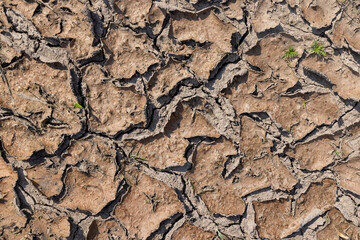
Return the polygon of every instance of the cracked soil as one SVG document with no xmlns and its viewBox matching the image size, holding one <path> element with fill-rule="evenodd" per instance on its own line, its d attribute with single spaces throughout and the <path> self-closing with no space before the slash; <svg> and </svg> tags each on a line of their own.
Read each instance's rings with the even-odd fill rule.
<svg viewBox="0 0 360 240">
<path fill-rule="evenodd" d="M 0 27 L 0 239 L 8 240 L 83 239 L 156 239 L 161 240 L 224 239 L 360 239 L 360 0 L 43 0 L 0 0 Z M 315 39 L 326 53 L 323 57 L 310 50 Z M 290 59 L 283 56 L 291 45 L 297 54 Z"/>
</svg>

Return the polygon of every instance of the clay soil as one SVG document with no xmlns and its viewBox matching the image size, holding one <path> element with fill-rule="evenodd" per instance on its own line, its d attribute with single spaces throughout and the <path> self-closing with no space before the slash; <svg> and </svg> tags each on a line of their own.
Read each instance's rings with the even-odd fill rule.
<svg viewBox="0 0 360 240">
<path fill-rule="evenodd" d="M 156 239 L 173 240 L 232 239 L 287 239 L 360 240 L 360 0 L 60 0 L 0 0 L 0 240 L 94 239 Z M 316 40 L 321 52 L 312 51 Z M 291 48 L 294 56 L 286 55 Z"/>
</svg>

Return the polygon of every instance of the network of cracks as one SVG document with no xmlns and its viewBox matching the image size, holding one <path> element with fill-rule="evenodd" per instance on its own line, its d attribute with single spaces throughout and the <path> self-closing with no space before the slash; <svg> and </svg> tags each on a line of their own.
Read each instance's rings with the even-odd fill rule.
<svg viewBox="0 0 360 240">
<path fill-rule="evenodd" d="M 359 239 L 360 222 L 360 2 L 347 0 L 214 0 L 3 0 L 0 12 L 0 152 L 0 239 L 309 239 Z M 324 48 L 325 56 L 310 50 L 315 40 Z M 284 54 L 291 46 L 296 55 L 287 59 Z"/>
</svg>

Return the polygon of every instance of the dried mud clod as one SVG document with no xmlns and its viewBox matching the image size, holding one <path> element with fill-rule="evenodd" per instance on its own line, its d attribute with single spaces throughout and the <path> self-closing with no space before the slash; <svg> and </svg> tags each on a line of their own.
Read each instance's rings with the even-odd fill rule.
<svg viewBox="0 0 360 240">
<path fill-rule="evenodd" d="M 360 233 L 360 97 L 360 2 L 347 0 L 262 0 L 258 1 L 236 0 L 201 1 L 195 0 L 91 0 L 87 1 L 3 0 L 0 10 L 0 239 L 234 239 L 360 239 Z M 316 43 L 322 52 L 313 50 Z"/>
</svg>

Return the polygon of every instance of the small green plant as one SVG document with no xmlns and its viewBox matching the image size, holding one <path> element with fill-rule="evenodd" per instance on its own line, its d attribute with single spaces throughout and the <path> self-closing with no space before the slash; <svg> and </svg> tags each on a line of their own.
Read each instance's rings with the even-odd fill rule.
<svg viewBox="0 0 360 240">
<path fill-rule="evenodd" d="M 221 240 L 225 240 L 222 234 L 219 230 L 217 230 L 217 234 L 218 236 Z"/>
<path fill-rule="evenodd" d="M 134 161 L 140 159 L 144 161 L 148 161 L 148 160 L 142 157 L 135 155 L 130 154 L 130 158 Z"/>
<path fill-rule="evenodd" d="M 326 55 L 326 53 L 324 49 L 322 48 L 324 48 L 323 44 L 321 44 L 316 40 L 314 40 L 312 44 L 310 49 L 309 50 L 310 52 L 314 52 L 316 54 L 320 57 L 322 57 Z"/>
<path fill-rule="evenodd" d="M 309 101 L 311 100 L 304 100 L 303 102 L 303 106 L 306 112 L 307 112 L 307 103 L 311 102 Z"/>
<path fill-rule="evenodd" d="M 124 177 L 123 178 L 128 185 L 130 186 L 134 185 L 126 178 L 124 173 L 122 173 L 120 174 Z"/>
<path fill-rule="evenodd" d="M 216 169 L 220 167 L 220 169 L 223 165 L 224 159 L 219 159 L 221 160 L 218 160 L 214 162 L 215 166 Z"/>
<path fill-rule="evenodd" d="M 77 103 L 75 103 L 74 106 L 75 107 L 80 109 L 84 109 L 85 108 L 81 105 Z"/>
<path fill-rule="evenodd" d="M 22 230 L 18 227 L 15 227 L 14 230 L 14 234 L 16 235 L 20 234 Z"/>
<path fill-rule="evenodd" d="M 287 60 L 291 60 L 299 56 L 298 55 L 298 54 L 292 46 L 289 46 L 288 50 L 286 51 L 282 57 L 283 59 Z"/>
<path fill-rule="evenodd" d="M 191 179 L 189 179 L 190 183 L 191 186 L 194 193 L 195 193 L 196 195 L 197 189 L 195 185 L 196 183 Z"/>
<path fill-rule="evenodd" d="M 306 109 L 306 104 L 311 100 L 304 100 L 303 103 L 304 108 Z"/>
<path fill-rule="evenodd" d="M 156 198 L 156 193 L 154 193 L 154 194 L 150 196 L 148 195 L 144 192 L 143 193 L 146 197 L 146 203 L 147 203 L 152 205 L 152 211 L 155 212 L 156 210 L 157 205 L 161 202 L 157 199 Z"/>
<path fill-rule="evenodd" d="M 289 132 L 291 134 L 292 134 L 294 130 L 294 126 L 291 126 Z"/>
</svg>

